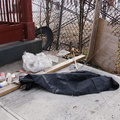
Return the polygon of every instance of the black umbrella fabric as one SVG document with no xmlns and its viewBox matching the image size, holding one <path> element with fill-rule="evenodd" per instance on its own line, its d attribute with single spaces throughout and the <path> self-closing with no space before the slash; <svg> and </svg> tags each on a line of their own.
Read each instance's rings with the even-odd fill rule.
<svg viewBox="0 0 120 120">
<path fill-rule="evenodd" d="M 100 75 L 92 72 L 86 71 L 75 71 L 77 72 L 62 73 L 58 73 L 44 74 L 38 75 L 28 74 L 28 75 L 24 77 L 20 77 L 20 79 L 19 79 L 22 86 L 26 86 L 25 89 L 27 90 L 31 88 L 32 88 L 33 84 L 37 84 L 45 89 L 50 92 L 57 94 L 71 95 L 75 96 L 84 95 L 88 94 L 99 93 L 103 91 L 108 91 L 115 90 L 119 88 L 119 84 L 114 80 L 110 77 Z"/>
</svg>

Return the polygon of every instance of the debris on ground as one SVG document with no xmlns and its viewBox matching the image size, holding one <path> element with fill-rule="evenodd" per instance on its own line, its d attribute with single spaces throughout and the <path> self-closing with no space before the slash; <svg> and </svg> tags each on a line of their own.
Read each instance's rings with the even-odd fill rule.
<svg viewBox="0 0 120 120">
<path fill-rule="evenodd" d="M 77 108 L 77 106 L 73 106 L 73 108 Z"/>
<path fill-rule="evenodd" d="M 46 55 L 52 62 L 57 63 L 58 63 L 58 59 L 59 61 L 58 57 L 48 54 Z"/>
<path fill-rule="evenodd" d="M 11 74 L 12 78 L 12 83 L 10 84 L 6 83 L 9 84 L 3 87 L 0 87 L 0 97 L 7 94 L 20 88 L 21 84 L 20 86 L 19 78 L 20 76 L 23 77 L 33 72 L 27 72 L 23 70 L 16 70 L 18 71 L 14 72 Z M 73 63 L 74 63 L 74 60 L 76 60 L 76 61 L 84 59 L 86 57 L 83 55 L 78 55 L 80 56 L 76 56 L 73 61 L 73 59 L 66 60 L 65 62 L 62 58 L 60 61 L 58 61 L 61 63 L 57 64 L 53 66 L 49 69 L 44 70 L 46 71 L 41 71 L 37 73 L 33 73 L 36 74 L 46 74 L 44 73 L 48 74 L 46 73 L 52 73 L 62 69 L 63 68 L 64 68 L 68 66 Z M 54 63 L 56 61 L 57 63 L 57 59 L 54 57 L 52 57 L 53 60 L 53 58 L 55 59 Z M 22 86 L 22 89 L 26 88 L 26 86 Z M 64 62 L 60 62 L 61 61 L 62 61 Z"/>
<path fill-rule="evenodd" d="M 56 62 L 57 63 L 58 62 L 58 58 L 54 56 L 50 55 L 45 55 L 45 54 L 41 52 L 41 53 L 35 55 L 31 53 L 27 52 L 24 52 L 24 55 L 22 56 L 23 62 L 23 68 L 27 71 L 33 72 L 37 72 L 45 70 L 47 68 L 53 67 L 52 66 L 52 62 Z"/>
<path fill-rule="evenodd" d="M 108 91 L 115 90 L 119 88 L 119 84 L 111 77 L 103 76 L 99 74 L 94 73 L 89 71 L 75 71 L 75 72 L 57 73 L 43 74 L 39 75 L 33 74 L 29 74 L 23 77 L 19 77 L 21 78 L 19 79 L 22 86 L 24 86 L 24 89 L 28 90 L 32 88 L 34 84 L 36 84 L 50 92 L 54 93 L 55 94 L 71 95 L 76 96 L 84 95 L 88 94 L 99 93 L 104 91 Z"/>
<path fill-rule="evenodd" d="M 5 79 L 5 73 L 4 72 L 0 72 L 0 82 L 4 81 Z"/>
<path fill-rule="evenodd" d="M 18 82 L 19 76 L 23 76 L 27 75 L 27 73 L 21 70 L 19 71 L 15 71 L 17 72 L 10 74 L 12 73 L 7 73 L 5 74 L 4 72 L 0 72 L 3 74 L 0 76 L 1 81 L 0 82 L 0 88 L 2 88 L 10 84 L 14 83 L 18 83 L 19 81 Z M 2 77 L 1 78 L 1 76 L 2 76 Z M 3 78 L 3 76 L 4 76 L 4 77 Z"/>
<path fill-rule="evenodd" d="M 66 59 L 70 59 L 76 56 L 80 55 L 80 53 L 78 49 L 74 48 L 72 48 L 69 52 L 69 53 L 63 56 L 62 57 Z"/>
<path fill-rule="evenodd" d="M 56 55 L 60 57 L 63 57 L 71 52 L 68 51 L 63 49 L 64 50 L 58 51 L 60 52 Z"/>
</svg>

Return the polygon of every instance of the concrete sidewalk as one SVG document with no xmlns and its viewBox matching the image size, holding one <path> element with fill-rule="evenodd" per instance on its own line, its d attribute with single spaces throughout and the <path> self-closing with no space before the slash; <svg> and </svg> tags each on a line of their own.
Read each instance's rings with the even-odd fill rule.
<svg viewBox="0 0 120 120">
<path fill-rule="evenodd" d="M 119 89 L 115 91 L 111 91 L 103 92 L 99 94 L 93 94 L 75 97 L 74 96 L 60 95 L 51 93 L 43 89 L 38 87 L 39 88 L 34 88 L 28 91 L 24 91 L 20 90 L 20 89 L 4 96 L 0 98 L 0 103 L 1 101 L 2 105 L 0 105 L 0 120 L 28 120 L 120 120 L 120 99 L 119 101 L 120 95 L 120 89 Z M 104 75 L 113 77 L 120 85 L 120 77 L 117 76 L 97 69 L 80 64 L 79 65 L 79 70 L 87 70 Z M 68 67 L 63 69 L 58 72 L 67 72 L 70 70 L 70 66 Z M 14 71 L 16 66 L 12 65 L 10 66 L 13 66 Z M 5 107 L 7 110 L 3 109 Z M 17 65 L 20 67 L 20 64 Z M 7 67 L 6 70 L 8 69 Z"/>
</svg>

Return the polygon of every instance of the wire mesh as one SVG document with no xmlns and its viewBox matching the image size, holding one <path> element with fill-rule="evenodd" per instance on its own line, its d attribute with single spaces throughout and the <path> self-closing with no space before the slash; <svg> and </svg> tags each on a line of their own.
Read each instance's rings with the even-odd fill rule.
<svg viewBox="0 0 120 120">
<path fill-rule="evenodd" d="M 59 49 L 69 49 L 72 47 L 70 46 L 77 48 L 78 50 L 81 44 L 82 48 L 83 49 L 88 48 L 90 38 L 93 24 L 95 5 L 96 0 L 80 0 L 82 1 L 74 0 L 65 0 L 64 3 L 62 17 L 61 27 L 60 32 L 59 45 Z M 60 21 L 61 0 L 46 0 L 49 1 L 49 6 L 48 8 L 45 0 L 34 0 L 32 1 L 33 7 L 33 17 L 35 24 L 36 27 L 45 26 L 47 25 L 47 22 L 49 22 L 49 26 L 52 30 L 54 34 L 54 40 L 53 44 L 51 48 L 52 50 L 56 49 L 56 45 L 58 32 L 58 27 L 60 23 L 59 21 Z M 107 20 L 109 23 L 113 28 L 113 33 L 117 36 L 119 37 L 120 33 L 119 34 L 120 29 L 119 25 L 120 21 L 120 2 L 117 0 L 102 0 L 102 6 L 101 13 L 100 17 Z"/>
</svg>

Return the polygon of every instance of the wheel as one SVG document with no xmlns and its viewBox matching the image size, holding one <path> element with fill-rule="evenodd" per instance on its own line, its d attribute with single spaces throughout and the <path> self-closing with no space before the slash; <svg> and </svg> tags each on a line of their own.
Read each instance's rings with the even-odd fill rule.
<svg viewBox="0 0 120 120">
<path fill-rule="evenodd" d="M 35 30 L 35 33 L 36 37 L 41 34 L 45 35 L 46 37 L 46 41 L 43 46 L 42 49 L 44 50 L 48 50 L 49 46 L 50 48 L 53 41 L 53 33 L 51 29 L 49 27 L 45 26 L 46 27 L 42 27 Z"/>
</svg>

